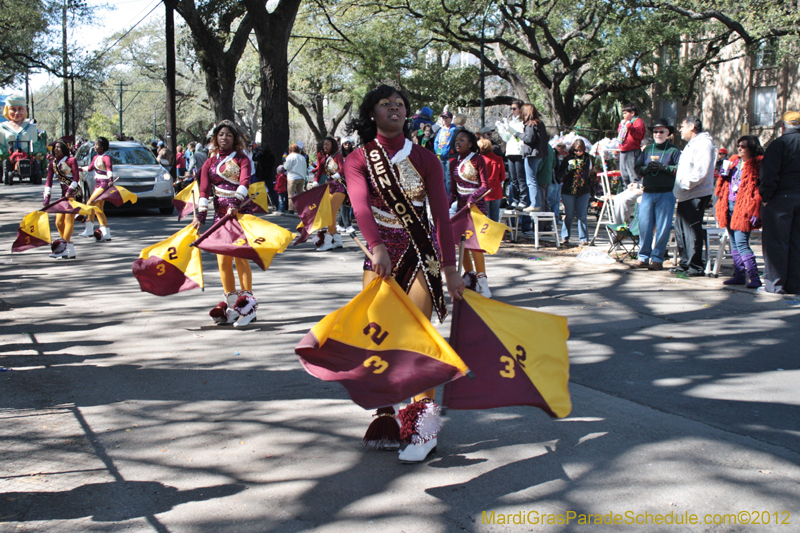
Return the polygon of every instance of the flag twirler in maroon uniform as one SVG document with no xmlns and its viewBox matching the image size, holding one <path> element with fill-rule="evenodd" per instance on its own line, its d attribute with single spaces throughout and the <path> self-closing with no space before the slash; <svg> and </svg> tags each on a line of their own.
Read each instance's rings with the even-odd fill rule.
<svg viewBox="0 0 800 533">
<path fill-rule="evenodd" d="M 571 402 L 568 389 L 569 363 L 566 343 L 569 335 L 566 318 L 516 307 L 486 298 L 470 290 L 465 290 L 463 300 L 454 302 L 450 343 L 475 375 L 475 380 L 460 380 L 446 384 L 442 405 L 454 409 L 486 409 L 516 405 L 529 405 L 539 407 L 552 416 L 561 418 L 571 413 Z"/>
<path fill-rule="evenodd" d="M 284 252 L 296 234 L 252 215 L 239 215 L 235 218 L 231 218 L 227 220 L 209 235 L 196 246 L 202 250 L 220 255 L 242 258 L 254 261 L 262 270 L 266 270 L 270 265 L 275 254 Z"/>
<path fill-rule="evenodd" d="M 500 246 L 506 230 L 510 230 L 505 224 L 501 224 L 490 219 L 481 213 L 477 206 L 473 205 L 469 208 L 465 206 L 451 218 L 455 242 L 460 241 L 462 235 L 466 237 L 465 249 L 478 251 L 490 254 L 496 253 Z"/>
<path fill-rule="evenodd" d="M 321 229 L 330 226 L 335 222 L 334 215 L 331 211 L 331 201 L 328 184 L 313 188 L 292 197 L 293 204 L 301 220 L 296 229 L 300 231 L 299 238 L 292 244 L 295 245 L 305 242 L 311 234 Z"/>
<path fill-rule="evenodd" d="M 37 210 L 26 215 L 20 225 L 15 242 L 12 245 L 12 253 L 22 252 L 30 249 L 51 244 L 51 233 L 48 214 Z"/>
<path fill-rule="evenodd" d="M 328 315 L 313 328 L 294 349 L 308 373 L 325 381 L 339 381 L 347 390 L 354 402 L 367 409 L 389 406 L 466 374 L 469 369 L 415 305 L 394 279 L 387 281 L 378 278 L 345 306 Z"/>
<path fill-rule="evenodd" d="M 138 199 L 137 195 L 120 186 L 111 185 L 93 200 L 93 202 L 103 201 L 107 201 L 118 207 L 122 206 L 126 202 L 136 203 Z"/>
<path fill-rule="evenodd" d="M 172 236 L 143 250 L 137 260 L 133 264 L 133 274 L 139 283 L 142 291 L 161 296 L 171 295 L 179 292 L 204 287 L 200 249 L 189 246 L 198 238 L 198 230 L 189 225 Z"/>
</svg>

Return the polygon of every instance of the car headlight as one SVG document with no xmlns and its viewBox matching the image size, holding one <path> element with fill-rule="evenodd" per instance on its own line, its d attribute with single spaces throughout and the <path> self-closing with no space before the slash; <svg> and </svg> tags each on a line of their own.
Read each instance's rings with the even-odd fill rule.
<svg viewBox="0 0 800 533">
<path fill-rule="evenodd" d="M 169 173 L 165 173 L 161 176 L 161 180 L 163 180 L 167 181 L 172 179 L 172 177 Z"/>
</svg>

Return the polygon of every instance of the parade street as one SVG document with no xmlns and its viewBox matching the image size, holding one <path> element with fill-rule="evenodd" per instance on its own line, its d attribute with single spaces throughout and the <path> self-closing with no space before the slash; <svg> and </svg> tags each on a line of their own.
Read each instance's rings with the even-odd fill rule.
<svg viewBox="0 0 800 533">
<path fill-rule="evenodd" d="M 436 453 L 419 465 L 400 464 L 396 453 L 365 448 L 361 440 L 372 414 L 354 404 L 339 384 L 322 382 L 304 372 L 293 348 L 322 317 L 345 304 L 360 291 L 363 256 L 348 238 L 344 249 L 319 254 L 310 242 L 286 250 L 265 273 L 254 267 L 254 292 L 259 299 L 258 320 L 243 330 L 213 326 L 207 312 L 222 299 L 222 290 L 214 256 L 203 253 L 206 288 L 163 297 L 141 292 L 130 267 L 142 249 L 176 232 L 190 221 L 142 210 L 110 215 L 113 241 L 101 243 L 75 236 L 77 259 L 54 261 L 47 246 L 12 255 L 10 249 L 22 216 L 41 207 L 41 187 L 22 185 L 2 189 L 7 207 L 0 215 L 0 531 L 231 533 L 279 532 L 620 531 L 796 531 L 800 522 L 800 364 L 800 303 L 794 298 L 723 287 L 719 278 L 679 279 L 669 273 L 581 263 L 571 253 L 503 245 L 498 255 L 486 258 L 493 297 L 505 303 L 564 316 L 569 325 L 571 416 L 558 420 L 531 406 L 478 411 L 447 410 Z M 293 231 L 298 219 L 270 214 L 266 219 Z M 437 329 L 447 338 L 450 319 Z"/>
</svg>

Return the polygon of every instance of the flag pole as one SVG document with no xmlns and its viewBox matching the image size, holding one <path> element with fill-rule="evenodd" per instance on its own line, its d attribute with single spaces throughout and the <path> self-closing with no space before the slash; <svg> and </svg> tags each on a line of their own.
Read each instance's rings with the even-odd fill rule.
<svg viewBox="0 0 800 533">
<path fill-rule="evenodd" d="M 196 240 L 190 244 L 191 247 L 195 247 L 204 240 L 212 233 L 222 225 L 233 217 L 229 214 L 226 214 L 219 220 L 215 223 L 205 232 Z M 260 192 L 256 192 L 254 195 L 249 197 L 244 201 L 240 204 L 239 208 L 243 207 L 252 201 Z"/>
<path fill-rule="evenodd" d="M 193 216 L 193 220 L 196 219 L 196 205 L 195 192 L 193 187 L 191 191 L 192 195 L 192 202 Z M 201 288 L 201 292 L 204 292 L 204 283 L 202 265 L 202 258 L 200 261 L 200 266 L 201 284 L 202 282 Z"/>
<path fill-rule="evenodd" d="M 466 236 L 462 234 L 458 249 L 457 275 L 461 276 L 461 270 L 463 262 L 465 247 Z"/>
<path fill-rule="evenodd" d="M 471 202 L 473 205 L 484 198 L 490 193 L 492 192 L 492 188 L 489 188 L 481 195 L 472 202 Z M 450 218 L 452 219 L 453 218 L 463 211 L 469 209 L 469 205 L 465 206 L 454 215 Z"/>
<path fill-rule="evenodd" d="M 351 237 L 361 249 L 368 259 L 372 262 L 375 262 L 372 254 L 369 250 L 354 233 L 349 234 Z"/>
</svg>

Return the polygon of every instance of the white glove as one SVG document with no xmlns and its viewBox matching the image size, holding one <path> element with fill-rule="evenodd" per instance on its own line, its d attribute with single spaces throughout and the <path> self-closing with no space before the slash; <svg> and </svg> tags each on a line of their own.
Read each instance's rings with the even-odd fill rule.
<svg viewBox="0 0 800 533">
<path fill-rule="evenodd" d="M 309 190 L 318 186 L 319 186 L 319 183 L 315 181 L 310 181 L 307 185 L 306 190 Z"/>
<path fill-rule="evenodd" d="M 50 197 L 51 195 L 51 187 L 44 186 L 44 197 Z"/>
<path fill-rule="evenodd" d="M 332 175 L 332 179 L 337 180 L 341 179 L 341 175 L 337 172 Z"/>
</svg>

